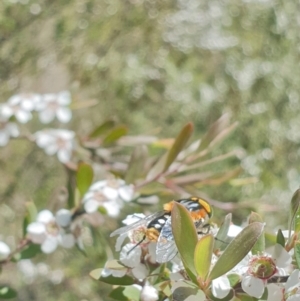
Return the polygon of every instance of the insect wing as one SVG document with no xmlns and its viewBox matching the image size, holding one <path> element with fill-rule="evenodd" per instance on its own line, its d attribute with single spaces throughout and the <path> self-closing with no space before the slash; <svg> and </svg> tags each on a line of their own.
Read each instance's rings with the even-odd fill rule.
<svg viewBox="0 0 300 301">
<path fill-rule="evenodd" d="M 145 226 L 154 219 L 164 214 L 164 211 L 160 211 L 145 217 L 131 224 L 120 228 L 114 231 L 110 234 L 110 237 L 117 236 L 115 235 L 120 235 L 144 225 Z"/>
<path fill-rule="evenodd" d="M 172 231 L 171 222 L 171 215 L 167 220 L 163 228 L 162 229 L 157 242 L 156 251 L 156 261 L 159 263 L 164 263 L 174 258 L 178 251 L 175 243 Z"/>
</svg>

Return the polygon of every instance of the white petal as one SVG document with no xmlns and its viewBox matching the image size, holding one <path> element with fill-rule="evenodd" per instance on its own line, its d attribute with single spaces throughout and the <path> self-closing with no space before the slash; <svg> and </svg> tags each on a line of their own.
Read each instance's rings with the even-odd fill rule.
<svg viewBox="0 0 300 301">
<path fill-rule="evenodd" d="M 267 285 L 268 291 L 268 297 L 267 301 L 282 301 L 283 295 L 283 291 L 282 287 L 277 286 L 279 285 L 273 284 L 269 284 Z"/>
<path fill-rule="evenodd" d="M 70 161 L 72 154 L 73 153 L 68 150 L 64 149 L 60 149 L 59 151 L 58 149 L 57 156 L 60 162 L 65 163 L 70 162 Z"/>
<path fill-rule="evenodd" d="M 118 238 L 117 238 L 115 246 L 115 249 L 118 253 L 121 249 L 121 247 L 124 241 L 128 236 L 128 234 L 126 233 L 121 234 Z"/>
<path fill-rule="evenodd" d="M 120 260 L 124 265 L 128 267 L 133 268 L 139 264 L 141 259 L 141 253 L 142 255 L 141 247 L 134 244 L 129 243 L 124 246 L 123 247 L 120 253 Z M 131 248 L 136 247 L 133 249 Z"/>
<path fill-rule="evenodd" d="M 134 191 L 132 186 L 128 186 L 127 185 L 120 187 L 118 190 L 120 196 L 122 200 L 126 201 L 127 202 L 131 201 L 133 197 Z"/>
<path fill-rule="evenodd" d="M 4 118 L 8 119 L 13 115 L 13 111 L 11 107 L 5 104 L 4 103 L 1 109 L 1 114 Z"/>
<path fill-rule="evenodd" d="M 42 123 L 47 124 L 54 120 L 55 116 L 55 112 L 51 110 L 46 109 L 44 110 L 39 112 L 39 118 Z"/>
<path fill-rule="evenodd" d="M 108 186 L 107 186 L 105 187 L 104 187 L 102 191 L 103 191 L 103 193 L 107 199 L 112 200 L 117 198 L 118 196 L 118 190 L 114 188 L 112 188 Z"/>
<path fill-rule="evenodd" d="M 146 283 L 141 292 L 141 296 L 140 297 L 142 301 L 157 301 L 159 299 L 158 292 L 154 287 Z"/>
<path fill-rule="evenodd" d="M 59 240 L 60 244 L 65 248 L 72 248 L 75 244 L 75 239 L 73 234 L 69 233 L 61 235 L 61 236 Z"/>
<path fill-rule="evenodd" d="M 281 268 L 287 267 L 292 261 L 292 258 L 290 254 L 279 244 L 275 244 L 272 256 L 277 266 Z"/>
<path fill-rule="evenodd" d="M 229 229 L 227 235 L 230 237 L 236 237 L 243 229 L 242 227 L 235 225 L 234 226 L 233 224 L 229 226 Z"/>
<path fill-rule="evenodd" d="M 134 213 L 136 214 L 128 215 L 122 222 L 123 224 L 128 225 L 135 223 L 135 222 L 140 220 L 146 217 L 145 216 L 145 215 L 141 213 Z"/>
<path fill-rule="evenodd" d="M 84 205 L 84 208 L 87 213 L 91 213 L 96 212 L 99 206 L 99 203 L 96 201 L 92 199 L 87 201 L 86 201 Z"/>
<path fill-rule="evenodd" d="M 37 221 L 41 223 L 45 223 L 45 224 L 50 222 L 54 220 L 54 217 L 51 211 L 47 210 L 42 210 L 42 211 L 38 213 L 37 217 Z"/>
<path fill-rule="evenodd" d="M 10 249 L 8 245 L 1 241 L 0 242 L 0 260 L 4 260 L 8 257 L 10 253 Z"/>
<path fill-rule="evenodd" d="M 139 263 L 131 270 L 134 277 L 138 279 L 144 279 L 148 276 L 149 272 L 144 264 L 140 263 Z"/>
<path fill-rule="evenodd" d="M 70 109 L 65 107 L 61 107 L 57 110 L 56 114 L 57 118 L 60 122 L 67 123 L 71 120 L 72 116 L 72 113 Z"/>
<path fill-rule="evenodd" d="M 90 190 L 96 191 L 100 190 L 104 187 L 106 186 L 107 182 L 108 181 L 103 180 L 105 181 L 98 181 L 91 185 L 89 189 Z"/>
<path fill-rule="evenodd" d="M 53 144 L 55 140 L 54 139 L 54 138 L 45 131 L 39 131 L 34 134 L 35 136 L 37 145 L 41 148 L 44 148 L 50 144 Z"/>
<path fill-rule="evenodd" d="M 121 270 L 112 270 L 112 276 L 117 277 L 121 277 L 125 276 L 125 275 L 127 272 L 127 268 L 125 268 Z"/>
<path fill-rule="evenodd" d="M 297 269 L 293 271 L 287 281 L 285 285 L 286 290 L 298 284 L 299 284 L 300 280 L 300 271 Z"/>
<path fill-rule="evenodd" d="M 148 197 L 140 197 L 137 201 L 139 204 L 152 205 L 158 204 L 159 200 L 160 199 L 156 196 L 150 196 Z"/>
<path fill-rule="evenodd" d="M 9 140 L 9 136 L 7 132 L 4 130 L 0 130 L 0 146 L 6 146 Z"/>
<path fill-rule="evenodd" d="M 121 206 L 118 202 L 114 201 L 107 201 L 102 204 L 102 205 L 106 210 L 107 211 L 107 215 L 111 217 L 117 217 L 119 215 Z"/>
<path fill-rule="evenodd" d="M 18 105 L 20 104 L 22 97 L 21 99 L 21 94 L 16 94 L 18 95 L 14 95 L 9 98 L 7 102 L 8 103 L 13 106 Z"/>
<path fill-rule="evenodd" d="M 53 143 L 52 144 L 48 144 L 48 145 L 44 147 L 44 151 L 45 151 L 47 155 L 51 156 L 55 154 L 58 150 L 58 148 L 57 144 Z"/>
<path fill-rule="evenodd" d="M 157 243 L 155 242 L 151 242 L 150 244 L 149 242 L 148 248 L 148 252 L 149 252 L 146 256 L 148 261 L 149 261 L 154 264 L 156 264 L 157 260 L 156 262 L 156 249 Z"/>
<path fill-rule="evenodd" d="M 264 282 L 260 279 L 256 278 L 252 276 L 245 276 L 242 281 L 242 289 L 248 294 L 256 298 L 260 298 L 263 294 L 265 286 L 264 287 Z"/>
<path fill-rule="evenodd" d="M 217 298 L 223 299 L 224 298 L 228 295 L 231 289 L 229 279 L 224 275 L 212 281 L 212 294 Z"/>
<path fill-rule="evenodd" d="M 57 238 L 52 236 L 47 236 L 46 240 L 42 243 L 41 248 L 42 252 L 47 254 L 51 253 L 56 250 L 58 243 Z"/>
<path fill-rule="evenodd" d="M 17 120 L 21 123 L 23 123 L 23 124 L 28 122 L 32 117 L 31 113 L 24 110 L 17 110 L 19 111 L 15 112 L 15 116 Z"/>
<path fill-rule="evenodd" d="M 39 244 L 43 243 L 46 238 L 46 228 L 44 224 L 39 222 L 33 222 L 28 225 L 26 230 L 28 234 L 28 236 L 32 241 L 34 243 Z"/>
<path fill-rule="evenodd" d="M 71 221 L 72 215 L 70 211 L 66 209 L 59 209 L 61 210 L 57 211 L 56 216 L 55 216 L 57 224 L 62 227 L 66 227 L 70 225 Z"/>
</svg>

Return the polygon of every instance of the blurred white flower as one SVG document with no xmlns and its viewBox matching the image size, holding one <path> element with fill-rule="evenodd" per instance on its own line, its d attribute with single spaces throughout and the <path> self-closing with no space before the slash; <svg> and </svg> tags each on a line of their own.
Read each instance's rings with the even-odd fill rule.
<svg viewBox="0 0 300 301">
<path fill-rule="evenodd" d="M 140 297 L 141 301 L 157 301 L 159 299 L 158 292 L 156 288 L 149 284 L 149 282 L 146 282 L 143 288 L 142 287 L 141 295 Z"/>
<path fill-rule="evenodd" d="M 29 224 L 27 228 L 28 237 L 30 238 L 32 242 L 41 245 L 41 250 L 45 253 L 51 253 L 56 250 L 57 246 L 60 245 L 66 248 L 70 248 L 74 246 L 75 242 L 75 238 L 73 234 L 66 231 L 63 227 L 70 226 L 71 218 L 71 211 L 68 215 L 66 209 L 61 209 L 56 213 L 56 217 L 48 210 L 44 210 L 40 212 L 37 216 L 37 221 Z"/>
<path fill-rule="evenodd" d="M 39 118 L 41 122 L 47 124 L 54 120 L 55 116 L 61 122 L 66 123 L 70 121 L 72 117 L 72 111 L 67 107 L 71 102 L 71 96 L 69 91 L 63 91 L 56 94 L 46 94 L 42 95 L 41 101 L 37 104 L 37 111 L 39 111 Z"/>
<path fill-rule="evenodd" d="M 11 251 L 10 250 L 9 246 L 3 242 L 1 240 L 0 243 L 0 260 L 5 260 L 9 255 Z"/>
<path fill-rule="evenodd" d="M 125 184 L 125 181 L 118 179 L 111 179 L 107 180 L 99 181 L 93 184 L 85 195 L 83 199 L 84 206 L 86 213 L 91 213 L 97 211 L 99 207 L 103 207 L 107 212 L 108 216 L 114 217 L 118 216 L 120 210 L 123 206 L 123 201 L 131 201 L 133 197 L 134 193 L 133 187 Z"/>
<path fill-rule="evenodd" d="M 0 118 L 0 146 L 4 146 L 8 144 L 10 137 L 18 137 L 19 135 L 19 131 L 17 126 L 18 125 L 12 122 L 8 122 L 5 118 L 1 117 Z"/>
<path fill-rule="evenodd" d="M 36 94 L 17 94 L 19 95 L 15 95 L 8 99 L 8 101 L 2 105 L 1 110 L 1 115 L 6 118 L 8 119 L 12 116 L 15 116 L 17 120 L 21 123 L 27 123 L 32 117 L 31 111 L 33 111 L 36 107 L 36 106 L 40 99 L 40 95 Z"/>
<path fill-rule="evenodd" d="M 72 155 L 74 147 L 75 142 L 74 141 L 75 133 L 72 131 L 60 129 L 50 129 L 36 132 L 35 135 L 37 145 L 45 150 L 46 154 L 51 155 L 57 154 L 57 156 L 60 162 L 65 163 L 70 162 Z"/>
</svg>

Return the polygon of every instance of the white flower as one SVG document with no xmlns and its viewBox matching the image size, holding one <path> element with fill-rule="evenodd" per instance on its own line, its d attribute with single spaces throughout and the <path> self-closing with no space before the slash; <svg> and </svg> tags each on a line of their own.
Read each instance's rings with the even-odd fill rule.
<svg viewBox="0 0 300 301">
<path fill-rule="evenodd" d="M 37 216 L 37 221 L 32 223 L 27 226 L 27 230 L 28 236 L 32 242 L 41 245 L 41 250 L 45 253 L 51 253 L 56 250 L 58 244 L 66 248 L 70 248 L 74 246 L 75 242 L 75 236 L 71 233 L 67 233 L 62 227 L 62 225 L 70 225 L 66 222 L 71 220 L 70 219 L 67 214 L 66 209 L 58 211 L 56 215 L 57 220 L 49 210 L 44 210 L 40 212 Z M 71 214 L 69 211 L 69 217 Z"/>
<path fill-rule="evenodd" d="M 9 141 L 10 137 L 18 137 L 19 135 L 19 131 L 18 129 L 17 124 L 16 124 L 12 122 L 8 122 L 5 118 L 1 117 L 3 118 L 0 117 L 0 146 L 6 146 Z"/>
<path fill-rule="evenodd" d="M 119 179 L 112 179 L 108 180 L 99 181 L 93 184 L 85 195 L 83 199 L 84 206 L 86 213 L 91 213 L 97 211 L 99 207 L 103 207 L 107 212 L 108 216 L 117 217 L 123 205 L 123 201 L 130 201 L 133 197 L 134 192 L 132 186 L 126 185 L 124 181 Z"/>
<path fill-rule="evenodd" d="M 142 287 L 141 295 L 140 297 L 141 301 L 157 301 L 159 299 L 158 292 L 156 289 L 156 288 L 149 284 L 149 282 L 146 282 L 143 288 Z"/>
<path fill-rule="evenodd" d="M 22 123 L 27 123 L 32 117 L 31 111 L 35 110 L 36 105 L 39 101 L 40 97 L 40 95 L 36 94 L 17 94 L 19 95 L 15 95 L 8 99 L 7 103 L 4 103 L 1 108 L 1 115 L 6 118 L 8 119 L 12 116 L 15 116 L 18 121 Z"/>
<path fill-rule="evenodd" d="M 3 242 L 1 240 L 0 243 L 0 261 L 5 260 L 9 255 L 11 251 L 10 250 L 9 246 Z"/>
<path fill-rule="evenodd" d="M 37 145 L 45 150 L 46 154 L 51 155 L 57 154 L 57 156 L 60 162 L 65 163 L 70 162 L 72 155 L 74 147 L 74 142 L 75 132 L 61 129 L 50 129 L 36 132 L 35 135 Z"/>
<path fill-rule="evenodd" d="M 217 278 L 212 281 L 212 294 L 217 298 L 223 299 L 224 298 L 228 295 L 231 289 L 229 280 L 227 276 L 225 275 L 222 276 Z"/>
<path fill-rule="evenodd" d="M 242 282 L 242 289 L 249 295 L 257 298 L 261 297 L 267 284 L 267 280 L 271 278 L 274 274 L 283 274 L 284 272 L 283 268 L 286 268 L 290 264 L 292 259 L 289 253 L 280 245 L 276 244 L 272 253 L 271 256 L 267 254 L 265 255 L 256 255 L 251 257 L 249 261 L 247 271 L 243 277 Z"/>
<path fill-rule="evenodd" d="M 47 94 L 43 95 L 37 107 L 37 111 L 39 111 L 39 118 L 41 122 L 47 124 L 54 120 L 55 115 L 59 121 L 65 123 L 69 122 L 72 118 L 72 114 L 71 110 L 67 107 L 71 102 L 71 97 L 69 91 L 65 91 L 55 94 Z"/>
<path fill-rule="evenodd" d="M 141 263 L 142 249 L 141 247 L 136 245 L 136 244 L 129 243 L 125 245 L 124 245 L 120 253 L 120 262 L 131 269 L 131 271 L 134 277 L 138 279 L 144 279 L 148 276 L 149 272 L 146 267 L 145 264 Z"/>
</svg>

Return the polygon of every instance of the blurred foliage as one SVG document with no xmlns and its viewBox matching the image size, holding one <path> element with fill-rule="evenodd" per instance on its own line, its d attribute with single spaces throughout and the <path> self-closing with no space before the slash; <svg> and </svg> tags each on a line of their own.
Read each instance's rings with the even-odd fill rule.
<svg viewBox="0 0 300 301">
<path fill-rule="evenodd" d="M 96 1 L 72 0 L 3 0 L 0 4 L 0 63 L 1 101 L 5 102 L 11 95 L 21 92 L 56 92 L 64 89 L 71 90 L 75 102 L 96 100 L 95 107 L 74 110 L 74 118 L 70 127 L 80 134 L 91 133 L 95 127 L 110 118 L 127 125 L 129 134 L 159 135 L 163 137 L 174 137 L 187 122 L 192 121 L 195 127 L 195 137 L 202 137 L 210 125 L 224 113 L 230 113 L 239 124 L 234 134 L 219 148 L 214 149 L 213 155 L 217 156 L 229 152 L 234 144 L 241 147 L 239 154 L 245 172 L 239 179 L 212 188 L 205 185 L 201 191 L 220 203 L 238 202 L 242 205 L 233 214 L 233 220 L 237 223 L 242 223 L 249 212 L 249 203 L 263 214 L 272 211 L 272 215 L 266 214 L 264 219 L 270 226 L 286 228 L 283 211 L 287 212 L 287 204 L 294 190 L 299 187 L 299 148 L 300 118 L 299 88 L 300 72 L 298 59 L 299 53 L 299 3 L 276 0 L 219 1 L 121 0 Z M 32 144 L 22 141 L 13 141 L 5 148 L 1 149 L 1 227 L 10 244 L 14 244 L 12 235 L 16 235 L 25 211 L 23 204 L 33 199 L 39 209 L 47 207 L 51 209 L 61 206 L 56 201 L 66 193 L 63 188 L 66 176 L 60 163 L 54 158 L 48 157 Z M 88 279 L 88 272 L 96 267 L 87 260 L 82 267 L 78 258 L 82 254 L 59 251 L 57 255 L 48 259 L 51 269 L 61 268 L 60 263 L 65 261 L 65 279 L 53 289 L 53 284 L 46 276 L 21 289 L 19 300 L 74 300 L 99 300 L 107 287 L 100 288 Z M 105 259 L 105 246 L 94 247 L 92 243 L 87 252 L 99 261 L 99 267 Z M 232 157 L 216 169 L 231 167 L 238 161 Z M 2 281 L 8 281 L 16 272 L 12 269 Z M 37 129 L 38 122 L 34 119 L 31 125 L 33 130 Z M 109 221 L 108 232 L 116 225 Z M 74 280 L 80 270 L 83 278 Z M 150 151 L 161 153 L 159 148 Z"/>
</svg>

